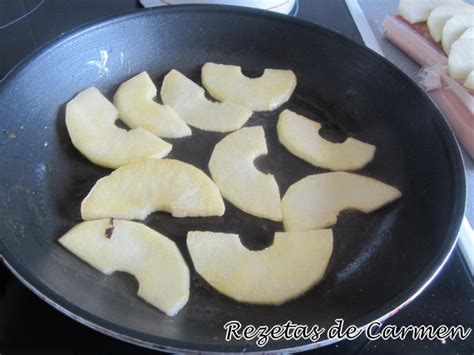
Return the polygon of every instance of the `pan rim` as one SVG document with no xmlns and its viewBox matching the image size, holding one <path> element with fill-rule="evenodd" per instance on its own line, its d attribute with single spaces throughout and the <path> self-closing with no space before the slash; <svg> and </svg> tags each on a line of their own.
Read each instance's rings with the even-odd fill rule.
<svg viewBox="0 0 474 355">
<path fill-rule="evenodd" d="M 253 344 L 239 345 L 218 345 L 191 343 L 141 332 L 107 321 L 71 303 L 39 280 L 32 272 L 22 266 L 6 248 L 2 248 L 0 257 L 4 263 L 21 282 L 43 300 L 69 317 L 93 329 L 127 342 L 161 351 L 216 352 L 229 351 L 233 352 L 250 351 L 261 351 L 272 352 L 309 350 L 336 342 L 336 340 L 326 339 L 313 344 L 310 340 L 297 341 L 271 341 L 262 349 Z M 242 7 L 219 5 L 181 5 L 177 6 L 136 10 L 119 15 L 107 17 L 84 24 L 55 38 L 41 46 L 22 60 L 8 72 L 0 83 L 0 92 L 33 61 L 63 45 L 76 37 L 110 24 L 143 16 L 154 16 L 158 13 L 218 12 L 233 13 L 237 15 L 264 18 L 269 21 L 283 22 L 289 25 L 309 29 L 340 40 L 346 41 L 355 49 L 365 52 L 376 59 L 405 81 L 412 89 L 416 90 L 437 108 L 437 106 L 416 83 L 392 63 L 377 53 L 347 36 L 306 20 L 260 10 Z M 436 127 L 442 133 L 453 168 L 454 195 L 459 197 L 454 202 L 452 217 L 444 243 L 430 264 L 426 266 L 409 287 L 378 309 L 362 317 L 354 324 L 362 328 L 372 321 L 385 320 L 416 298 L 433 280 L 440 272 L 452 253 L 456 244 L 466 202 L 466 191 L 465 170 L 459 147 L 451 129 L 438 108 L 441 117 L 433 120 Z M 154 341 L 145 341 L 146 337 Z M 291 343 L 295 346 L 288 347 Z"/>
</svg>

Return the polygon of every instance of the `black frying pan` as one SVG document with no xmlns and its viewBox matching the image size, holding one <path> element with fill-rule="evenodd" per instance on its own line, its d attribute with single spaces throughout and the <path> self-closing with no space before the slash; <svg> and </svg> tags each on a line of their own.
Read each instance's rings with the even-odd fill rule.
<svg viewBox="0 0 474 355">
<path fill-rule="evenodd" d="M 296 323 L 329 327 L 339 316 L 349 323 L 362 326 L 375 319 L 386 317 L 416 296 L 440 270 L 454 246 L 464 207 L 465 187 L 463 168 L 457 145 L 441 114 L 423 92 L 399 70 L 378 55 L 342 36 L 315 25 L 288 17 L 256 11 L 222 7 L 188 6 L 141 11 L 102 21 L 79 29 L 51 43 L 25 60 L 9 74 L 0 87 L 0 117 L 1 121 L 0 172 L 1 253 L 7 266 L 40 297 L 69 316 L 95 329 L 130 342 L 162 350 L 239 351 L 263 350 L 242 340 L 224 341 L 223 324 L 230 320 L 256 325 L 282 324 L 289 320 Z M 369 215 L 353 212 L 344 212 L 334 228 L 335 248 L 326 276 L 322 283 L 300 298 L 278 307 L 239 304 L 217 293 L 193 271 L 190 301 L 176 317 L 169 318 L 136 297 L 137 281 L 125 274 L 103 275 L 58 246 L 57 239 L 80 220 L 80 202 L 98 178 L 111 172 L 87 161 L 72 146 L 64 125 L 64 104 L 81 90 L 94 84 L 110 99 L 120 82 L 146 69 L 159 86 L 164 75 L 173 67 L 199 82 L 201 65 L 208 61 L 241 65 L 249 76 L 259 75 L 264 68 L 290 68 L 296 72 L 298 84 L 292 99 L 276 112 L 255 114 L 246 125 L 264 125 L 270 154 L 257 160 L 258 168 L 276 175 L 282 195 L 290 185 L 306 175 L 323 172 L 290 155 L 277 141 L 275 123 L 280 109 L 289 108 L 324 123 L 324 136 L 337 141 L 349 134 L 377 146 L 376 158 L 360 173 L 397 186 L 403 193 L 402 199 Z M 153 213 L 145 223 L 175 240 L 192 268 L 185 241 L 187 230 L 218 230 L 241 234 L 244 245 L 258 250 L 271 243 L 273 232 L 282 229 L 282 225 L 250 217 L 227 203 L 224 218 L 199 218 L 175 219 L 164 213 Z M 191 137 L 175 141 L 171 157 L 189 162 L 205 170 L 213 145 L 225 135 L 194 130 Z M 264 350 L 308 348 L 329 343 L 327 339 L 315 344 L 305 341 L 271 341 Z"/>
</svg>

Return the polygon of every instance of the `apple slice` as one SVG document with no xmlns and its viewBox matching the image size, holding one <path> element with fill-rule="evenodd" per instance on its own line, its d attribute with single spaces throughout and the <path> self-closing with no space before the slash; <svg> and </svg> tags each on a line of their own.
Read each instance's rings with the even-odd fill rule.
<svg viewBox="0 0 474 355">
<path fill-rule="evenodd" d="M 453 16 L 447 20 L 443 28 L 442 37 L 442 46 L 444 51 L 448 54 L 450 53 L 451 47 L 454 42 L 467 30 L 471 27 L 474 27 L 474 12 L 465 14 Z"/>
<path fill-rule="evenodd" d="M 141 127 L 160 137 L 169 138 L 178 138 L 191 135 L 191 130 L 187 125 L 174 111 L 171 107 L 159 104 L 152 99 L 156 96 L 157 90 L 147 72 L 142 72 L 121 84 L 114 97 L 114 103 L 118 110 L 122 121 L 132 128 Z"/>
<path fill-rule="evenodd" d="M 116 109 L 94 86 L 81 92 L 66 105 L 66 124 L 72 143 L 84 156 L 97 165 L 113 169 L 131 162 L 148 158 L 161 158 L 167 155 L 171 149 L 171 145 L 143 129 L 139 128 L 128 131 L 118 127 L 114 124 L 118 117 L 118 113 Z"/>
<path fill-rule="evenodd" d="M 474 39 L 462 39 L 460 38 L 453 43 L 449 56 L 448 61 L 448 67 L 450 76 L 454 79 L 464 81 L 469 76 L 470 72 L 474 70 Z"/>
<path fill-rule="evenodd" d="M 472 90 L 474 91 L 474 70 L 472 70 L 466 79 L 464 83 L 464 85 L 467 89 Z"/>
<path fill-rule="evenodd" d="M 203 85 L 210 94 L 215 98 L 221 101 L 230 101 L 249 108 L 254 111 L 270 111 L 275 109 L 289 100 L 296 86 L 296 77 L 292 70 L 288 70 L 266 69 L 261 77 L 257 78 L 249 78 L 243 75 L 240 66 L 206 63 L 202 68 L 202 79 Z"/>
<path fill-rule="evenodd" d="M 428 28 L 430 33 L 432 37 L 436 42 L 440 42 L 442 38 L 442 34 L 443 28 L 445 24 L 448 19 L 455 15 L 459 15 L 474 12 L 474 8 L 471 4 L 464 3 L 460 5 L 451 5 L 439 6 L 432 10 L 428 18 L 427 23 Z"/>
<path fill-rule="evenodd" d="M 223 294 L 239 302 L 257 304 L 278 305 L 301 295 L 315 285 L 323 278 L 333 250 L 333 237 L 331 229 L 301 232 L 283 233 L 275 233 L 273 245 L 263 250 L 257 251 L 250 251 L 242 245 L 238 235 L 221 233 L 193 231 L 188 233 L 187 244 L 195 269 L 210 285 Z"/>
<path fill-rule="evenodd" d="M 265 138 L 265 133 L 261 126 L 254 127 L 246 127 L 228 135 L 215 146 L 209 162 L 209 168 L 212 178 L 219 188 L 224 198 L 243 211 L 252 215 L 277 221 L 282 221 L 279 188 L 273 175 L 260 172 L 254 165 L 255 158 L 268 153 Z"/>
<path fill-rule="evenodd" d="M 339 213 L 346 209 L 354 209 L 369 213 L 399 198 L 401 194 L 399 190 L 395 188 L 371 178 L 344 172 L 333 172 L 308 176 L 290 186 L 282 200 L 283 222 L 286 231 L 303 231 L 329 227 L 335 224 Z"/>
<path fill-rule="evenodd" d="M 81 207 L 82 218 L 86 220 L 103 218 L 108 217 L 144 220 L 152 211 L 165 211 L 170 213 L 175 217 L 222 216 L 224 212 L 224 203 L 217 187 L 208 176 L 199 169 L 189 164 L 177 160 L 165 159 L 161 160 L 149 159 L 122 166 L 109 175 L 98 180 L 90 192 L 82 202 Z"/>
<path fill-rule="evenodd" d="M 306 118 L 289 110 L 285 110 L 280 114 L 277 126 L 278 136 L 280 143 L 288 149 L 291 153 L 300 158 L 313 165 L 333 170 L 353 170 L 360 169 L 373 159 L 376 150 L 375 146 L 360 141 L 352 138 L 347 138 L 345 142 L 341 143 L 333 143 L 322 138 L 319 134 L 321 124 Z"/>
<path fill-rule="evenodd" d="M 458 5 L 463 4 L 463 0 L 400 0 L 399 5 L 399 10 L 400 14 L 404 19 L 413 24 L 414 23 L 422 22 L 427 20 L 429 16 L 431 11 L 435 8 L 439 6 L 448 5 Z"/>
<path fill-rule="evenodd" d="M 474 27 L 470 27 L 470 28 L 463 32 L 463 34 L 458 38 L 461 39 L 474 39 Z"/>
<path fill-rule="evenodd" d="M 179 250 L 174 242 L 161 234 L 142 224 L 134 222 L 109 219 L 82 222 L 74 227 L 59 239 L 59 243 L 78 257 L 103 273 L 110 274 L 116 271 L 123 271 L 134 275 L 139 283 L 138 296 L 170 316 L 174 316 L 187 302 L 189 297 L 190 278 L 189 270 Z"/>
<path fill-rule="evenodd" d="M 163 102 L 173 108 L 183 120 L 190 125 L 205 131 L 226 132 L 237 130 L 245 124 L 252 114 L 251 111 L 239 105 L 229 102 L 218 103 L 209 101 L 205 96 L 205 91 L 199 86 L 179 72 L 173 69 L 165 76 L 161 90 L 161 95 Z"/>
</svg>

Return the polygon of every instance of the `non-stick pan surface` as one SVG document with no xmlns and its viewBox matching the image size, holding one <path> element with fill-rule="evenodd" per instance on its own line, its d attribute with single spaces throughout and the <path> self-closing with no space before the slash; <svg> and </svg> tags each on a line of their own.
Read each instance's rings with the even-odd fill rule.
<svg viewBox="0 0 474 355">
<path fill-rule="evenodd" d="M 262 349 L 244 340 L 225 341 L 223 325 L 231 319 L 256 326 L 282 324 L 289 320 L 296 323 L 329 327 L 337 317 L 360 326 L 388 314 L 415 295 L 436 274 L 453 248 L 464 207 L 465 191 L 464 173 L 457 145 L 440 112 L 416 85 L 386 60 L 342 36 L 315 25 L 291 18 L 257 11 L 207 6 L 146 10 L 102 21 L 67 34 L 38 51 L 13 70 L 0 86 L 0 123 L 1 127 L 0 172 L 1 254 L 12 271 L 41 297 L 70 316 L 108 334 L 149 347 L 209 351 L 249 351 Z M 326 137 L 340 141 L 347 134 L 377 146 L 376 159 L 359 172 L 396 186 L 404 193 L 400 200 L 369 215 L 353 212 L 343 213 L 334 229 L 335 241 L 334 252 L 324 281 L 302 297 L 278 307 L 239 304 L 217 293 L 195 273 L 185 243 L 188 230 L 209 230 L 239 233 L 244 244 L 253 249 L 261 249 L 270 244 L 275 230 L 282 230 L 282 225 L 250 217 L 227 203 L 225 217 L 176 219 L 165 213 L 153 213 L 145 223 L 176 241 L 193 272 L 190 301 L 176 317 L 169 318 L 136 297 L 137 282 L 123 272 L 106 277 L 59 246 L 56 240 L 80 220 L 80 203 L 97 179 L 111 172 L 87 161 L 72 146 L 65 127 L 64 104 L 81 90 L 95 85 L 110 99 L 120 82 L 146 69 L 158 86 L 166 73 L 174 67 L 200 83 L 200 67 L 207 61 L 241 65 L 247 75 L 258 76 L 264 68 L 289 68 L 297 74 L 298 84 L 292 99 L 276 112 L 255 114 L 246 125 L 263 125 L 270 154 L 257 160 L 257 167 L 276 175 L 282 195 L 292 183 L 309 174 L 324 172 L 291 155 L 278 143 L 275 126 L 278 113 L 286 107 L 324 123 Z M 174 146 L 170 156 L 191 163 L 208 172 L 207 163 L 214 145 L 225 135 L 194 130 L 191 137 L 173 141 Z M 309 340 L 271 341 L 263 350 L 270 350 L 308 346 Z"/>
</svg>

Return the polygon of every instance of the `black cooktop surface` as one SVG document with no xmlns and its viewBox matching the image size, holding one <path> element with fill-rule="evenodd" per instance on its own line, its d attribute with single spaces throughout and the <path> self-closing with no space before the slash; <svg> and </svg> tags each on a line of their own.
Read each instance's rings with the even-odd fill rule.
<svg viewBox="0 0 474 355">
<path fill-rule="evenodd" d="M 141 354 L 149 351 L 98 333 L 72 320 L 46 304 L 27 289 L 0 263 L 0 353 L 21 352 L 40 352 L 73 353 L 84 352 Z M 140 7 L 139 1 L 127 0 L 30 0 L 0 0 L 0 79 L 24 57 L 46 42 L 75 27 L 99 18 L 123 13 Z M 445 267 L 435 280 L 420 296 L 385 323 L 399 326 L 408 325 L 438 325 L 474 327 L 474 295 L 472 282 L 460 254 L 456 248 Z M 422 353 L 439 354 L 474 354 L 474 334 L 464 341 L 413 340 L 369 341 L 364 336 L 352 341 L 344 341 L 312 352 L 320 354 L 418 354 Z M 299 8 L 296 16 L 324 25 L 362 43 L 361 37 L 343 0 L 299 0 Z M 10 25 L 6 25 L 40 5 L 38 8 L 28 16 Z"/>
</svg>

